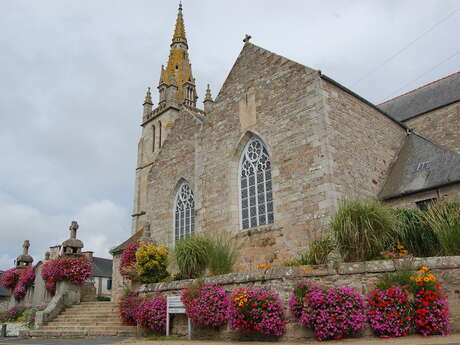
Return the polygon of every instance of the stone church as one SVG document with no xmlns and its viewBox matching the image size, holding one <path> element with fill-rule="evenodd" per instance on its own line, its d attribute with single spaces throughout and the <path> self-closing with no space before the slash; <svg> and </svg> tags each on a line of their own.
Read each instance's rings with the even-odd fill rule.
<svg viewBox="0 0 460 345">
<path fill-rule="evenodd" d="M 247 35 L 242 49 L 219 93 L 213 98 L 209 86 L 200 109 L 189 57 L 182 7 L 178 13 L 167 65 L 162 67 L 158 86 L 159 102 L 154 105 L 149 87 L 144 101 L 136 171 L 132 237 L 112 251 L 115 257 L 115 273 L 119 255 L 126 244 L 145 237 L 173 248 L 176 241 L 191 233 L 232 233 L 238 251 L 237 270 L 253 269 L 258 263 L 277 264 L 293 257 L 308 248 L 309 242 L 324 233 L 331 216 L 343 199 L 377 198 L 397 207 L 425 207 L 433 200 L 460 200 L 460 71 L 379 105 L 373 104 L 322 73 L 252 44 Z"/>
</svg>

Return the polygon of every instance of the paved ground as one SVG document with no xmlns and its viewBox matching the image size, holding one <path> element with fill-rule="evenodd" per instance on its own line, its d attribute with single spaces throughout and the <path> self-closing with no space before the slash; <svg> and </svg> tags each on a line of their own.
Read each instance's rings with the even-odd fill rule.
<svg viewBox="0 0 460 345">
<path fill-rule="evenodd" d="M 169 339 L 159 340 L 144 339 L 128 338 L 109 338 L 90 338 L 68 339 L 30 339 L 8 338 L 0 338 L 0 345 L 94 345 L 107 345 L 111 344 L 124 345 L 267 345 L 267 342 L 233 342 L 209 341 L 167 340 Z M 322 342 L 314 341 L 284 342 L 274 342 L 269 344 L 286 345 L 326 345 L 419 345 L 460 345 L 460 334 L 444 337 L 430 337 L 412 336 L 394 339 L 378 339 L 372 338 L 350 339 L 335 341 Z"/>
</svg>

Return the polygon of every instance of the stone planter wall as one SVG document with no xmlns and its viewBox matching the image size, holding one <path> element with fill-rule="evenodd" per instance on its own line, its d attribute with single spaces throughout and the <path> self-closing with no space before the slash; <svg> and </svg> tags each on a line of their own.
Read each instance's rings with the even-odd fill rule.
<svg viewBox="0 0 460 345">
<path fill-rule="evenodd" d="M 17 337 L 21 331 L 28 331 L 29 329 L 27 326 L 20 322 L 9 322 L 4 324 L 6 324 L 6 336 L 9 337 Z M 0 322 L 0 326 L 1 328 L 1 324 Z"/>
<path fill-rule="evenodd" d="M 411 258 L 405 259 L 372 261 L 340 264 L 335 267 L 325 265 L 311 266 L 284 267 L 246 272 L 233 273 L 220 276 L 206 278 L 205 282 L 216 282 L 229 292 L 237 287 L 252 285 L 258 288 L 266 288 L 279 293 L 283 303 L 287 306 L 293 288 L 299 281 L 306 280 L 313 281 L 326 286 L 340 286 L 347 285 L 352 287 L 364 295 L 373 289 L 380 275 L 386 272 L 391 272 L 403 268 L 417 269 L 423 265 L 429 266 L 434 274 L 438 275 L 439 280 L 444 282 L 443 288 L 449 297 L 449 304 L 451 312 L 451 322 L 453 331 L 460 332 L 460 256 L 449 257 Z M 193 280 L 183 280 L 164 283 L 142 285 L 139 289 L 141 295 L 151 295 L 159 293 L 165 295 L 179 295 L 184 287 L 190 284 Z M 200 330 L 194 330 L 194 338 L 209 338 L 243 340 L 249 337 L 227 329 L 222 329 L 218 331 Z M 286 334 L 282 340 L 290 340 L 313 337 L 312 332 L 297 324 L 288 310 L 289 321 Z M 186 334 L 186 318 L 182 315 L 176 315 L 173 321 L 172 334 Z"/>
</svg>

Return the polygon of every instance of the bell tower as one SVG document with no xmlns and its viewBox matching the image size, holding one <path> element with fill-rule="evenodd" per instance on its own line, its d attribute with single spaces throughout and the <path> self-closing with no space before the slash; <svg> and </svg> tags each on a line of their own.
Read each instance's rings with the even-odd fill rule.
<svg viewBox="0 0 460 345">
<path fill-rule="evenodd" d="M 158 91 L 158 104 L 155 108 L 150 87 L 147 90 L 143 103 L 142 124 L 141 122 L 142 132 L 138 147 L 138 159 L 136 175 L 132 233 L 136 232 L 144 222 L 145 210 L 147 199 L 147 175 L 151 165 L 156 159 L 169 133 L 172 129 L 174 122 L 180 115 L 181 108 L 187 108 L 188 110 L 204 114 L 202 110 L 196 108 L 198 96 L 197 96 L 195 79 L 192 73 L 192 67 L 189 59 L 188 46 L 185 29 L 182 4 L 180 2 L 170 48 L 169 57 L 166 65 L 161 66 L 159 83 L 157 87 Z"/>
</svg>

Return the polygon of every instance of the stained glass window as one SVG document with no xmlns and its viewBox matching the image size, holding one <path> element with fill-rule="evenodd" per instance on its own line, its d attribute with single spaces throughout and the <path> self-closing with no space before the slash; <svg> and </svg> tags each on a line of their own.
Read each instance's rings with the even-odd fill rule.
<svg viewBox="0 0 460 345">
<path fill-rule="evenodd" d="M 194 233 L 195 216 L 194 209 L 194 199 L 193 192 L 190 186 L 187 182 L 183 182 L 180 187 L 178 191 L 176 196 L 175 209 L 175 220 L 174 224 L 175 230 L 175 241 L 179 240 L 190 234 Z"/>
<path fill-rule="evenodd" d="M 269 154 L 265 146 L 261 140 L 257 138 L 252 138 L 248 143 L 244 150 L 240 168 L 240 185 L 241 191 L 240 195 L 241 205 L 241 228 L 244 229 L 261 225 L 270 224 L 274 222 L 273 208 L 271 165 Z"/>
</svg>

